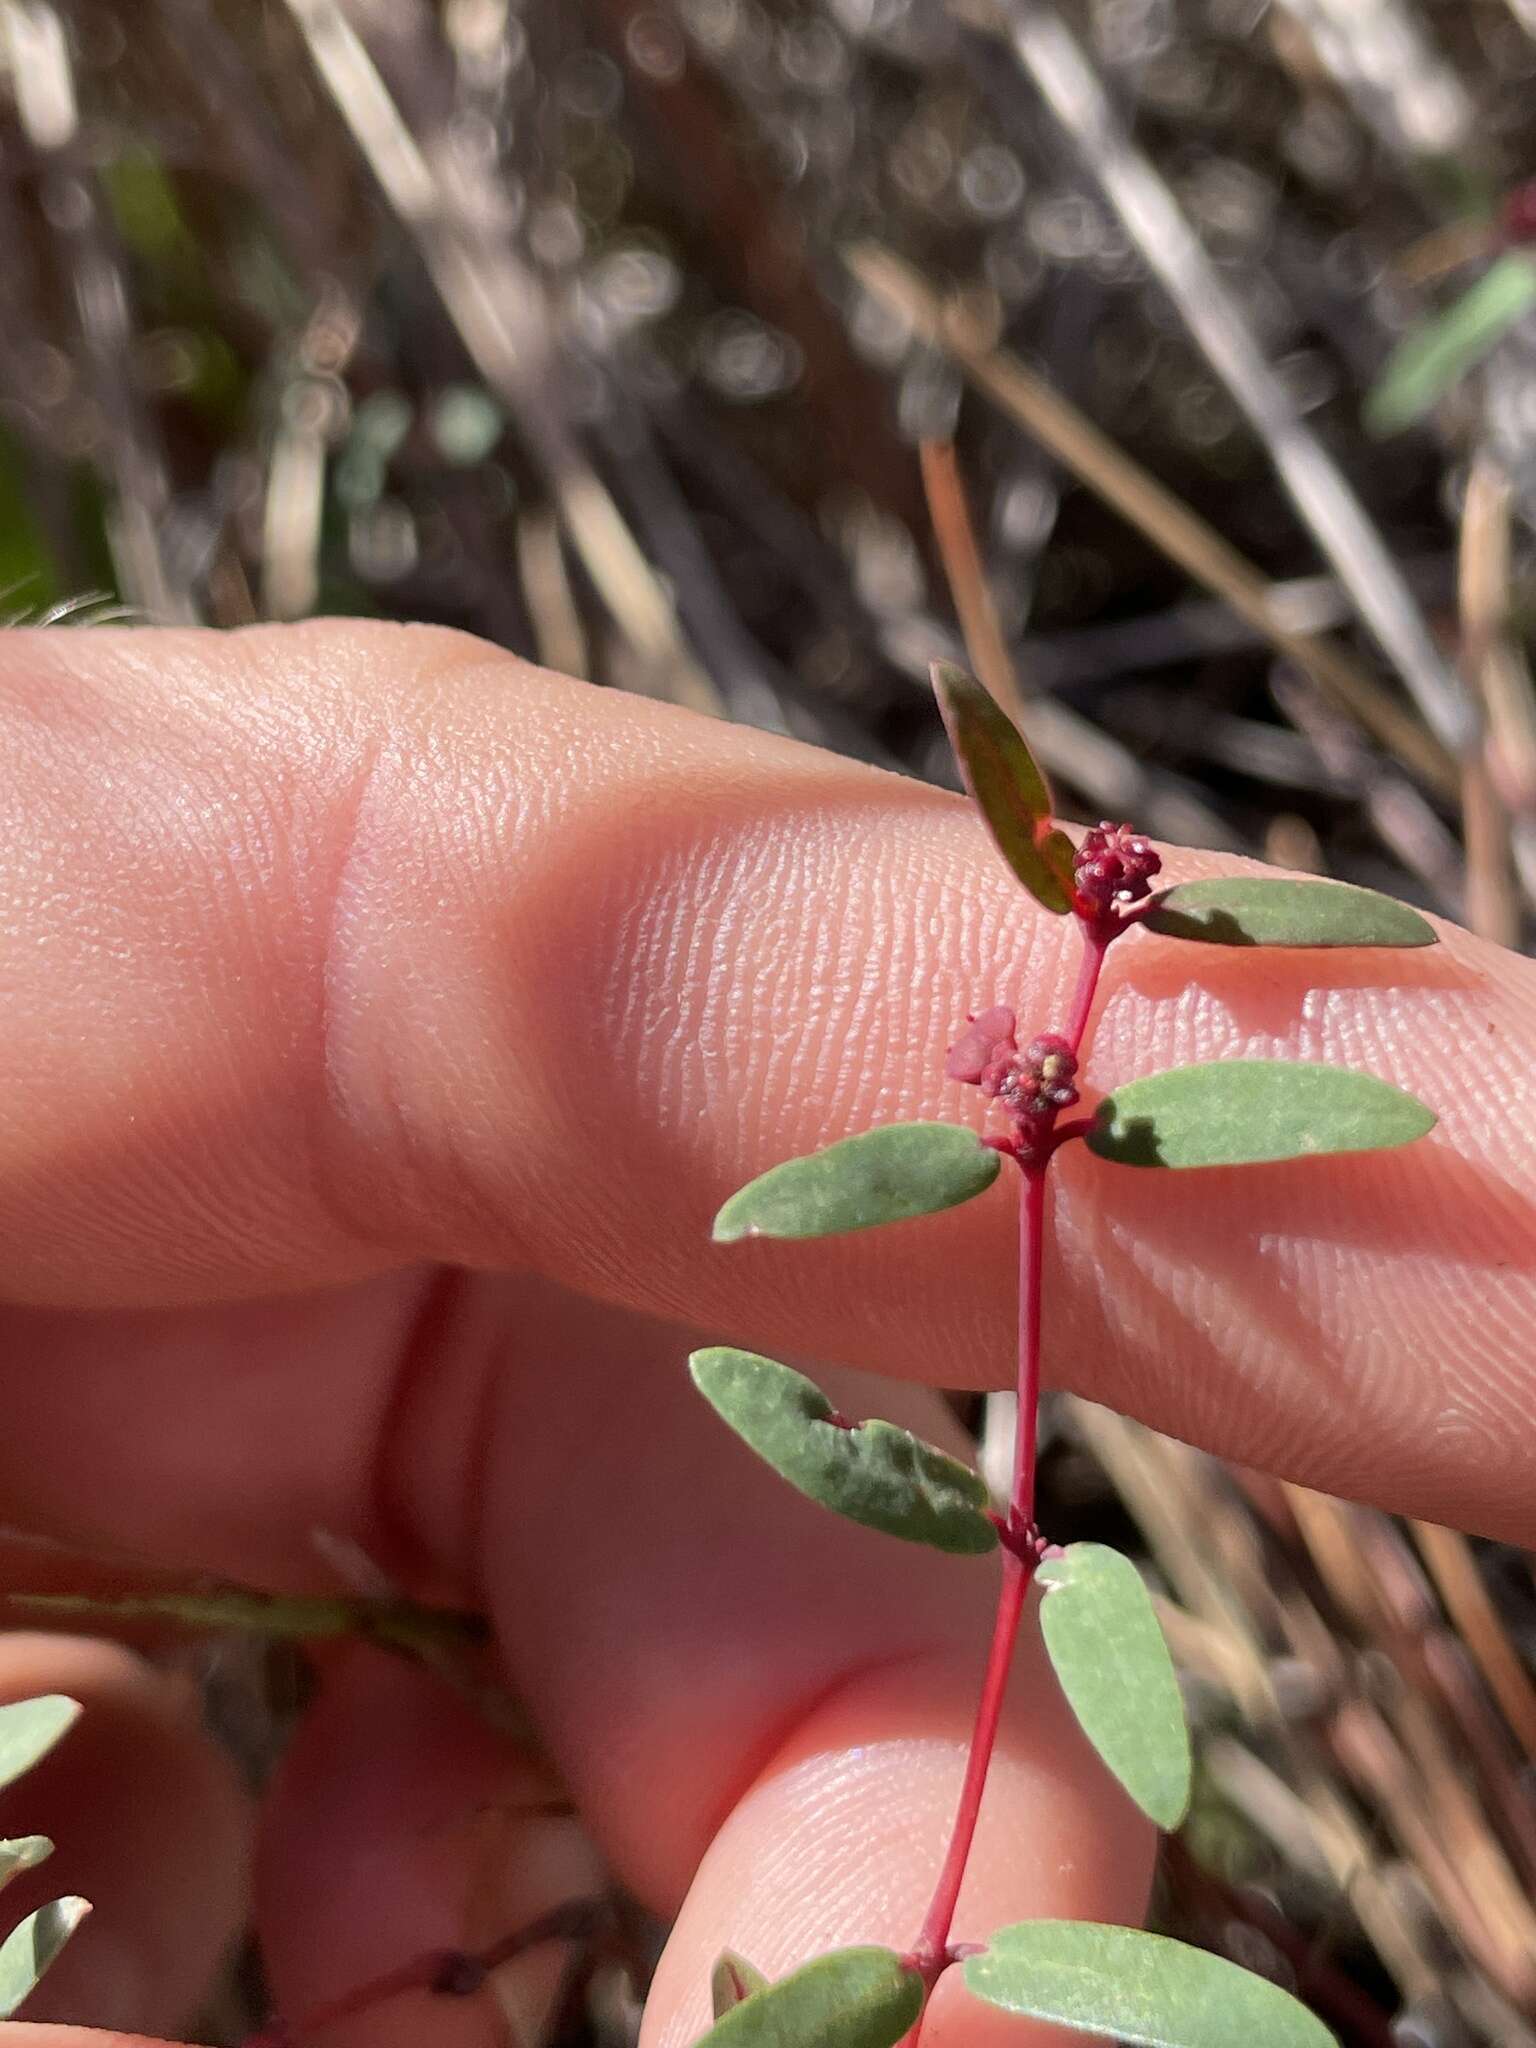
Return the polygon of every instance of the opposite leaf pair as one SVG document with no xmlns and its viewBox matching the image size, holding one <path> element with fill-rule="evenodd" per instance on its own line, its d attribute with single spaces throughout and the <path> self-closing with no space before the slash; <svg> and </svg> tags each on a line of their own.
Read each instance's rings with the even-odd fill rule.
<svg viewBox="0 0 1536 2048">
<path fill-rule="evenodd" d="M 1139 1930 L 1091 1923 L 1039 1920 L 1004 1928 L 961 1967 L 972 1994 L 1015 2016 L 1046 2021 L 1147 2048 L 1231 2048 L 1238 2042 L 1270 2048 L 1332 2048 L 1332 2036 L 1317 2018 L 1278 1987 L 1217 1956 Z M 865 1947 L 828 1953 L 772 1985 L 740 1957 L 723 1956 L 714 1979 L 716 2024 L 707 2038 L 712 2048 L 895 2048 L 918 2019 L 924 2000 L 924 1980 L 908 1961 L 887 1948 Z"/>
<path fill-rule="evenodd" d="M 977 1473 L 935 1447 L 884 1420 L 853 1424 L 836 1415 L 815 1383 L 776 1361 L 726 1347 L 696 1352 L 689 1363 L 696 1385 L 728 1425 L 799 1492 L 857 1523 L 958 1556 L 988 1553 L 998 1544 L 998 1520 L 988 1513 L 986 1489 Z M 1070 1707 L 1100 1756 L 1141 1809 L 1164 1830 L 1179 1827 L 1188 1805 L 1191 1773 L 1189 1742 L 1177 1680 L 1142 1580 L 1129 1560 L 1101 1544 L 1083 1543 L 1047 1552 L 1034 1575 L 1045 1590 L 1041 1625 L 1049 1657 Z"/>
</svg>

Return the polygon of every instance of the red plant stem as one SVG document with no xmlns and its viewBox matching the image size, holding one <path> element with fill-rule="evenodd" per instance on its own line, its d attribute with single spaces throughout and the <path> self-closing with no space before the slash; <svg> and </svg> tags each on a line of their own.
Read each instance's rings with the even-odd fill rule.
<svg viewBox="0 0 1536 2048">
<path fill-rule="evenodd" d="M 949 1945 L 953 1919 L 976 1830 L 1027 1593 L 1037 1562 L 1033 1517 L 1040 1365 L 1040 1315 L 1047 1162 L 1021 1166 L 1018 1413 L 1012 1490 L 1003 1535 L 1002 1573 L 994 1630 L 953 1827 L 940 1876 L 911 1956 L 930 1988 L 950 1960 Z"/>
<path fill-rule="evenodd" d="M 914 1962 L 931 1987 L 948 1962 L 950 1931 L 977 1825 L 1028 1585 L 1033 1574 L 1033 1564 L 1010 1550 L 1004 1550 L 1002 1578 L 992 1640 L 976 1716 L 969 1755 L 949 1844 L 937 1885 L 912 1954 Z"/>
<path fill-rule="evenodd" d="M 1017 1388 L 1018 1408 L 1015 1432 L 1013 1477 L 1008 1518 L 1013 1535 L 1026 1539 L 1033 1530 L 1041 1366 L 1041 1313 L 1046 1202 L 1046 1160 L 1038 1164 L 1023 1164 L 1019 1216 L 1018 1352 Z"/>
<path fill-rule="evenodd" d="M 1114 932 L 1104 933 L 1097 930 L 1084 919 L 1078 918 L 1078 927 L 1082 941 L 1082 954 L 1068 1022 L 1064 1035 L 1074 1054 L 1079 1054 L 1096 993 L 1107 947 Z"/>
<path fill-rule="evenodd" d="M 1041 1368 L 1041 1317 L 1047 1201 L 1046 1173 L 1053 1153 L 1048 1148 L 1040 1158 L 1020 1160 L 1017 1418 L 1011 1492 L 1007 1513 L 1000 1523 L 1003 1551 L 1002 1574 L 993 1633 L 955 1818 L 938 1881 L 910 1958 L 930 1991 L 953 1957 L 951 1938 L 953 1920 L 975 1836 L 1027 1594 L 1041 1549 L 1034 1518 Z M 1075 1055 L 1080 1053 L 1098 988 L 1105 952 L 1113 934 L 1080 917 L 1081 959 L 1065 1036 Z M 922 2020 L 907 2041 L 916 2042 Z"/>
</svg>

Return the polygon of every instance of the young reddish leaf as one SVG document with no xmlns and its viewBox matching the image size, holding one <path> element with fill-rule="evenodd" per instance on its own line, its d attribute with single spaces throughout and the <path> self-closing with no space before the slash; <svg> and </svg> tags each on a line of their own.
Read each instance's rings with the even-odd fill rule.
<svg viewBox="0 0 1536 2048">
<path fill-rule="evenodd" d="M 1309 2009 L 1275 1984 L 1224 1959 L 1173 1940 L 1131 1928 L 1077 1922 L 1042 1920 L 1016 1924 L 993 1935 L 984 1952 L 963 1964 L 966 1986 L 977 1996 L 1010 2013 L 1039 2019 L 1144 2048 L 1283 2048 L 1337 2048 L 1331 2033 Z"/>
<path fill-rule="evenodd" d="M 81 1712 L 79 1703 L 63 1695 L 45 1695 L 0 1705 L 0 1789 L 12 1782 L 38 1763 L 65 1734 Z"/>
<path fill-rule="evenodd" d="M 80 1897 L 66 1897 L 52 1901 L 28 1916 L 0 1944 L 0 2020 L 9 2019 L 32 1991 L 90 1910 L 89 1902 Z"/>
<path fill-rule="evenodd" d="M 768 1987 L 769 1979 L 746 1959 L 734 1951 L 724 1950 L 717 1959 L 711 1977 L 712 2015 L 716 2022 L 735 2006 Z"/>
<path fill-rule="evenodd" d="M 689 1366 L 699 1390 L 734 1431 L 799 1492 L 855 1522 L 953 1554 L 978 1555 L 993 1549 L 996 1540 L 983 1481 L 968 1467 L 898 1427 L 877 1419 L 852 1426 L 837 1416 L 821 1390 L 801 1374 L 770 1359 L 726 1346 L 693 1353 Z"/>
<path fill-rule="evenodd" d="M 1226 877 L 1177 885 L 1159 895 L 1143 919 L 1148 928 L 1168 936 L 1228 946 L 1415 948 L 1437 943 L 1437 933 L 1419 914 L 1394 899 L 1360 887 L 1330 882 L 1261 877 Z"/>
<path fill-rule="evenodd" d="M 1051 791 L 1022 734 L 982 685 L 952 662 L 933 662 L 930 670 L 939 706 L 965 784 L 1005 860 L 1021 883 L 1046 909 L 1062 915 L 1072 908 L 1074 848 L 1066 835 L 1053 826 Z"/>
<path fill-rule="evenodd" d="M 923 1980 L 892 1951 L 874 1946 L 830 1952 L 731 2007 L 695 2048 L 812 2048 L 895 2048 L 916 2021 L 923 2005 Z"/>
<path fill-rule="evenodd" d="M 1077 1543 L 1041 1563 L 1037 1575 L 1046 1591 L 1041 1610 L 1042 1631 L 1052 1666 L 1076 1718 L 1102 1760 L 1141 1809 L 1164 1830 L 1179 1827 L 1190 1799 L 1191 1753 L 1182 1700 L 1169 1653 L 1141 1576 L 1128 1558 L 1099 1543 Z"/>
<path fill-rule="evenodd" d="M 756 1235 L 787 1239 L 804 1239 L 851 1232 L 934 1213 L 958 1205 L 986 1191 L 998 1173 L 1001 1157 L 967 1127 L 936 1123 L 911 1123 L 882 1127 L 772 1168 L 729 1198 L 715 1219 L 712 1236 L 719 1243 Z"/>
<path fill-rule="evenodd" d="M 1420 1138 L 1435 1126 L 1436 1116 L 1416 1098 L 1371 1075 L 1324 1065 L 1283 1061 L 1232 1060 L 1168 1070 L 1127 1084 L 1103 1100 L 1085 1142 L 1101 1157 L 1129 1166 L 1183 1168 L 1249 1164 L 1393 1147 Z"/>
</svg>

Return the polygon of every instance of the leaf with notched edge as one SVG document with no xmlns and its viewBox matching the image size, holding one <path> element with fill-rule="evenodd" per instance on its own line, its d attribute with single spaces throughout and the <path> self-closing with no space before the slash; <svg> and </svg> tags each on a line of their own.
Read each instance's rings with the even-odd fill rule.
<svg viewBox="0 0 1536 2048">
<path fill-rule="evenodd" d="M 694 1352 L 689 1365 L 696 1385 L 727 1425 L 800 1493 L 862 1525 L 952 1554 L 981 1555 L 995 1547 L 996 1532 L 988 1516 L 986 1485 L 969 1467 L 894 1425 L 877 1419 L 854 1425 L 844 1423 L 812 1380 L 775 1361 L 728 1346 Z"/>
</svg>

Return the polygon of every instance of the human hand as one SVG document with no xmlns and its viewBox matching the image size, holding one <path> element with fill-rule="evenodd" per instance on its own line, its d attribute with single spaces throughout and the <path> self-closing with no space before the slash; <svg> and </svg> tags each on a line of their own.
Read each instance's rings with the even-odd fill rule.
<svg viewBox="0 0 1536 2048">
<path fill-rule="evenodd" d="M 887 1544 L 792 1497 L 721 1432 L 682 1369 L 694 1332 L 938 1384 L 1004 1383 L 1012 1365 L 1007 1201 L 836 1245 L 710 1247 L 717 1201 L 758 1169 L 872 1121 L 955 1110 L 941 1054 L 964 1010 L 1002 997 L 1047 1015 L 1070 968 L 1057 924 L 1031 913 L 961 804 L 828 756 L 564 681 L 441 632 L 353 624 L 234 635 L 51 632 L 0 637 L 5 829 L 0 841 L 0 1288 L 9 1389 L 0 1476 L 9 1521 L 68 1540 L 280 1589 L 334 1591 L 312 1532 L 354 1542 L 411 1592 L 485 1610 L 502 1662 L 606 1857 L 676 1927 L 647 2012 L 645 2048 L 681 2048 L 703 2029 L 709 1961 L 727 1941 L 773 1973 L 840 1938 L 904 1939 L 928 1895 L 963 1753 L 990 1590 L 983 1572 Z M 1536 1318 L 1536 967 L 1452 932 L 1429 952 L 1290 961 L 1128 944 L 1111 958 L 1090 1079 L 1239 1051 L 1347 1058 L 1422 1095 L 1442 1127 L 1412 1152 L 1183 1179 L 1106 1174 L 1064 1157 L 1046 1355 L 1062 1382 L 1227 1454 L 1342 1493 L 1530 1541 L 1531 1337 Z M 280 2008 L 293 2014 L 434 1946 L 480 1946 L 588 1882 L 587 1852 L 525 1805 L 530 1766 L 423 1675 L 361 1650 L 333 1658 L 260 1822 L 255 1906 Z M 164 1685 L 106 1647 L 19 1636 L 0 1643 L 0 1695 L 73 1689 L 92 1709 L 67 1744 L 10 1795 L 15 1823 L 57 1835 L 47 1890 L 83 1890 L 98 1908 L 35 2002 L 47 2014 L 174 2029 L 240 1912 L 250 1817 Z M 1152 1845 L 1067 1722 L 1027 1650 L 956 1933 L 1037 1914 L 1133 1918 L 1142 1908 Z M 327 2039 L 472 2048 L 504 2038 L 490 2002 L 412 1996 Z M 945 1985 L 924 2044 L 1022 2044 L 1030 2035 Z M 942 1437 L 937 1401 L 916 1385 L 841 1397 Z M 53 2028 L 17 2030 L 15 2048 L 64 2048 Z M 1097 1284 L 1107 1246 L 1122 1249 L 1112 1299 Z"/>
</svg>

